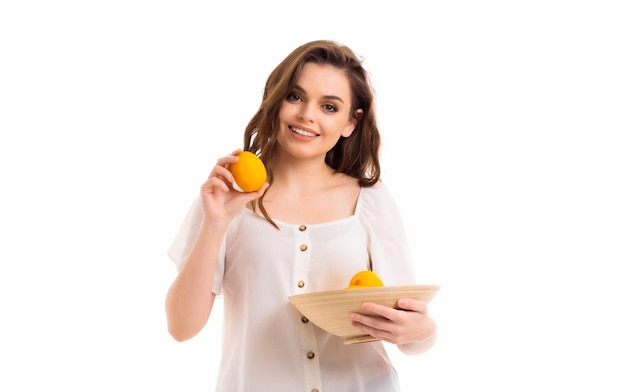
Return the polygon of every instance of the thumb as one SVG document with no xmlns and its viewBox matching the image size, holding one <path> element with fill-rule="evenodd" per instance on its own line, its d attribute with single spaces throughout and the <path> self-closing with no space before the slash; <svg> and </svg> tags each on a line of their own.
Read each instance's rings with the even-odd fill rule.
<svg viewBox="0 0 626 392">
<path fill-rule="evenodd" d="M 270 185 L 267 182 L 263 184 L 263 185 L 258 191 L 254 192 L 245 192 L 244 194 L 246 197 L 246 202 L 249 202 L 254 200 L 262 196 Z"/>
</svg>

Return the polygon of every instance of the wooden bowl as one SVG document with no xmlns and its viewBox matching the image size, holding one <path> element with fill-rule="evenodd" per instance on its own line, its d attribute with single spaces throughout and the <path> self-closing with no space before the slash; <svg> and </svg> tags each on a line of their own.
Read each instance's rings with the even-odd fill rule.
<svg viewBox="0 0 626 392">
<path fill-rule="evenodd" d="M 303 315 L 320 328 L 332 334 L 345 338 L 344 343 L 348 344 L 379 340 L 365 334 L 351 325 L 350 314 L 354 312 L 368 315 L 377 316 L 377 314 L 362 309 L 361 305 L 365 302 L 370 302 L 396 308 L 398 299 L 409 298 L 420 300 L 429 303 L 439 291 L 439 285 L 409 285 L 405 286 L 389 286 L 343 289 L 308 293 L 295 295 L 288 297 L 291 304 Z"/>
</svg>

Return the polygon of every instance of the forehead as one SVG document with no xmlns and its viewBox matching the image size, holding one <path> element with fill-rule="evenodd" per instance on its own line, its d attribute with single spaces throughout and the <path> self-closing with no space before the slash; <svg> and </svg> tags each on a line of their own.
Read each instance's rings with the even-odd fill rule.
<svg viewBox="0 0 626 392">
<path fill-rule="evenodd" d="M 350 83 L 347 75 L 345 71 L 328 64 L 306 63 L 303 67 L 296 83 L 300 87 L 308 94 L 315 95 L 328 95 L 337 96 L 346 102 L 350 98 L 351 92 Z"/>
</svg>

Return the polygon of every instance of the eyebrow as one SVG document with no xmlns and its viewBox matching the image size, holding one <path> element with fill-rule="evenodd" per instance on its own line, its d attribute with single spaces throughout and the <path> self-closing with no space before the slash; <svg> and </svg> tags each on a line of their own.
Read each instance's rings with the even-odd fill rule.
<svg viewBox="0 0 626 392">
<path fill-rule="evenodd" d="M 325 95 L 321 98 L 332 100 L 337 100 L 341 102 L 341 103 L 345 103 L 344 102 L 340 97 L 332 95 Z M 302 93 L 306 94 L 306 91 L 300 86 L 296 84 L 294 87 L 294 89 L 295 89 Z"/>
</svg>

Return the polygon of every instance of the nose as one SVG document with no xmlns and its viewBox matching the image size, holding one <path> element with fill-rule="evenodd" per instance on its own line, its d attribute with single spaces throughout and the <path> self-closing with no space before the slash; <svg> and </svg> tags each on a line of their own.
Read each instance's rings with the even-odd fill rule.
<svg viewBox="0 0 626 392">
<path fill-rule="evenodd" d="M 305 103 L 301 105 L 301 106 L 299 115 L 302 120 L 306 122 L 314 122 L 314 105 L 312 105 L 308 103 Z"/>
</svg>

